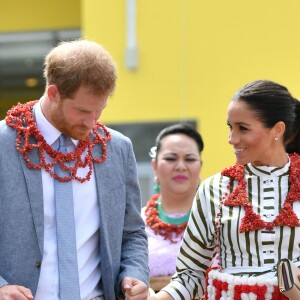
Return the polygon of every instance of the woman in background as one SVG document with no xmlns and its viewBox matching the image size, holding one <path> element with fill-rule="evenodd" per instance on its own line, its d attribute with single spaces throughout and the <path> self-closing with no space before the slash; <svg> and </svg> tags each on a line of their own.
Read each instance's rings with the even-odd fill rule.
<svg viewBox="0 0 300 300">
<path fill-rule="evenodd" d="M 183 123 L 179 123 L 168 127 L 162 130 L 157 136 L 155 146 L 151 148 L 150 155 L 153 161 L 151 161 L 155 176 L 155 189 L 157 193 L 148 201 L 146 207 L 143 208 L 142 214 L 146 224 L 146 231 L 148 235 L 149 253 L 149 264 L 151 281 L 150 285 L 154 290 L 158 290 L 170 281 L 170 276 L 175 273 L 176 258 L 178 253 L 183 233 L 186 227 L 193 201 L 199 182 L 199 176 L 202 164 L 201 155 L 203 148 L 203 142 L 201 137 L 195 128 L 190 125 Z"/>
</svg>

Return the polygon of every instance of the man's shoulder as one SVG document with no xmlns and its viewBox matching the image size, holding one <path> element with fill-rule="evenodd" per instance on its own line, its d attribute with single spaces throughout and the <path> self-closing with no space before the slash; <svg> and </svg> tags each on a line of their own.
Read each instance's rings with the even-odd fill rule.
<svg viewBox="0 0 300 300">
<path fill-rule="evenodd" d="M 0 121 L 0 135 L 11 133 L 14 131 L 11 130 L 7 130 L 10 128 L 7 124 L 5 120 L 6 119 L 4 119 Z"/>
<path fill-rule="evenodd" d="M 0 135 L 1 145 L 0 149 L 1 153 L 10 153 L 11 156 L 13 152 L 13 149 L 15 149 L 15 145 L 16 135 L 15 129 L 7 125 L 5 120 L 1 120 L 0 123 Z"/>
<path fill-rule="evenodd" d="M 2 127 L 3 126 L 7 126 L 5 119 L 1 119 L 3 120 L 0 120 L 0 126 Z"/>
<path fill-rule="evenodd" d="M 130 141 L 129 137 L 126 136 L 122 133 L 116 130 L 109 127 L 106 127 L 105 125 L 106 131 L 107 129 L 111 136 L 111 141 L 113 142 L 117 141 L 122 142 L 128 142 Z"/>
</svg>

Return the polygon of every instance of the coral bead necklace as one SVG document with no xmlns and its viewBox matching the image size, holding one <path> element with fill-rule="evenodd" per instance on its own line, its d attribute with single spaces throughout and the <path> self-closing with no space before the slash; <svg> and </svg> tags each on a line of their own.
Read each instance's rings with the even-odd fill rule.
<svg viewBox="0 0 300 300">
<path fill-rule="evenodd" d="M 16 148 L 23 156 L 29 169 L 39 169 L 44 168 L 52 177 L 64 182 L 74 179 L 82 183 L 83 182 L 90 180 L 93 168 L 93 162 L 100 163 L 105 162 L 106 156 L 106 142 L 112 138 L 110 134 L 103 124 L 97 122 L 92 130 L 85 139 L 80 140 L 75 150 L 75 151 L 65 154 L 57 151 L 47 144 L 44 138 L 40 132 L 36 124 L 32 110 L 34 105 L 39 101 L 31 101 L 24 104 L 20 103 L 14 106 L 8 111 L 5 119 L 8 126 L 13 127 L 16 131 Z M 61 168 L 69 172 L 71 176 L 61 177 L 53 172 L 53 167 L 59 163 Z M 29 155 L 32 150 L 37 150 L 39 157 L 39 163 L 35 164 L 31 162 Z M 85 177 L 79 177 L 77 174 L 78 168 L 84 168 L 86 167 L 90 168 Z M 101 154 L 100 158 L 92 156 L 96 146 L 101 146 Z M 46 162 L 45 153 L 52 159 L 51 163 Z M 102 137 L 99 133 L 100 129 L 104 134 Z M 87 152 L 83 159 L 82 156 L 85 151 Z"/>
<path fill-rule="evenodd" d="M 155 193 L 147 203 L 145 210 L 146 220 L 146 224 L 157 234 L 164 236 L 165 239 L 169 239 L 171 242 L 175 242 L 172 237 L 173 233 L 178 236 L 185 230 L 190 213 L 188 213 L 182 217 L 178 218 L 170 218 L 164 213 L 160 207 L 160 201 L 159 203 L 160 195 Z M 169 224 L 172 222 L 174 224 Z"/>
<path fill-rule="evenodd" d="M 231 184 L 229 184 L 228 189 L 231 188 L 233 180 L 237 180 L 238 184 L 229 195 L 225 195 L 224 205 L 229 206 L 244 206 L 245 214 L 241 222 L 239 230 L 240 232 L 253 231 L 265 228 L 269 230 L 276 226 L 282 226 L 299 227 L 300 223 L 297 216 L 293 210 L 293 201 L 300 201 L 300 159 L 298 154 L 290 154 L 289 190 L 283 205 L 275 219 L 271 222 L 267 222 L 262 220 L 261 216 L 253 211 L 253 205 L 249 200 L 246 191 L 246 183 L 244 177 L 244 165 L 237 164 L 229 168 L 224 169 L 221 174 L 231 178 Z"/>
</svg>

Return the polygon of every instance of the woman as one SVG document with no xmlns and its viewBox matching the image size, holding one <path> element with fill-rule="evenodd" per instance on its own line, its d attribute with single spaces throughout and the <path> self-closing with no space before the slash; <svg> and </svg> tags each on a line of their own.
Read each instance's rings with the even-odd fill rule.
<svg viewBox="0 0 300 300">
<path fill-rule="evenodd" d="M 151 299 L 155 300 L 182 299 L 190 299 L 196 294 L 201 297 L 207 289 L 206 299 L 288 299 L 278 291 L 276 271 L 277 262 L 282 258 L 287 258 L 300 266 L 300 165 L 299 152 L 300 102 L 294 98 L 285 87 L 270 81 L 260 80 L 249 83 L 238 91 L 229 104 L 227 118 L 229 129 L 229 142 L 233 147 L 237 164 L 205 180 L 198 190 L 188 226 L 184 235 L 176 268 L 177 272 L 173 277 L 172 282 Z M 213 255 L 218 257 L 219 264 L 218 268 L 210 268 Z"/>
<path fill-rule="evenodd" d="M 203 149 L 203 142 L 199 133 L 191 126 L 187 124 L 175 124 L 164 129 L 157 135 L 155 146 L 151 149 L 152 165 L 155 175 L 156 185 L 159 185 L 160 192 L 154 195 L 147 203 L 142 212 L 146 225 L 146 231 L 148 235 L 149 251 L 149 261 L 150 275 L 152 279 L 151 287 L 158 290 L 166 284 L 163 279 L 170 281 L 170 277 L 164 278 L 161 277 L 173 275 L 175 272 L 176 259 L 183 233 L 186 227 L 193 201 L 199 182 L 199 176 L 202 164 L 201 157 L 201 152 Z M 159 280 L 153 279 L 153 277 L 160 277 Z"/>
</svg>

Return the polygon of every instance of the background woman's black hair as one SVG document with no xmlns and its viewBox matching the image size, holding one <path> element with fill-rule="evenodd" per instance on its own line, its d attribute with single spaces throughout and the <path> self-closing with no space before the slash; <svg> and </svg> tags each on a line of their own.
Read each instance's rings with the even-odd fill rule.
<svg viewBox="0 0 300 300">
<path fill-rule="evenodd" d="M 169 135 L 176 134 L 183 134 L 190 137 L 191 138 L 195 141 L 198 147 L 199 151 L 200 154 L 204 148 L 204 144 L 202 138 L 200 134 L 194 127 L 187 123 L 179 123 L 167 127 L 165 128 L 161 131 L 160 132 L 156 138 L 155 145 L 157 147 L 156 152 L 157 153 L 159 152 L 161 145 L 161 140 L 165 137 Z"/>
<path fill-rule="evenodd" d="M 291 153 L 296 152 L 300 155 L 300 102 L 292 96 L 286 87 L 272 81 L 266 80 L 258 80 L 250 83 L 241 88 L 234 96 L 232 100 L 242 100 L 256 112 L 260 120 L 262 121 L 266 128 L 272 128 L 277 122 L 281 121 L 285 123 L 286 129 L 284 136 L 284 141 L 287 153 Z"/>
</svg>

